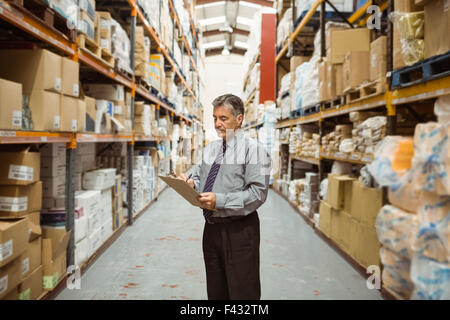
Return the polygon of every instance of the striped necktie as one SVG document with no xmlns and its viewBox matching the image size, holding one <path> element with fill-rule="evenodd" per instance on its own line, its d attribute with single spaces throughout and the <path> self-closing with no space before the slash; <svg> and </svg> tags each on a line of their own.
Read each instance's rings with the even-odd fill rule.
<svg viewBox="0 0 450 320">
<path fill-rule="evenodd" d="M 224 156 L 226 149 L 226 142 L 224 139 L 223 144 L 223 145 L 217 157 L 212 165 L 207 178 L 203 192 L 211 192 L 216 178 L 220 167 L 223 161 Z M 205 209 L 203 209 L 203 213 L 206 220 L 213 214 L 213 212 L 209 210 Z"/>
</svg>

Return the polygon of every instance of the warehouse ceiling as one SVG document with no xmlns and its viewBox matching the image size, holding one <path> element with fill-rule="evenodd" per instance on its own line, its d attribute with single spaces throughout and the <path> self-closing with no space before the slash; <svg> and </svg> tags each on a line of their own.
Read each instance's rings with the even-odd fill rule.
<svg viewBox="0 0 450 320">
<path fill-rule="evenodd" d="M 273 7 L 273 1 L 265 0 L 245 0 L 247 1 L 231 0 L 224 1 L 218 0 L 196 0 L 196 14 L 197 24 L 200 29 L 201 37 L 200 44 L 205 50 L 207 56 L 221 53 L 226 46 L 230 52 L 244 55 L 247 49 L 247 42 L 252 21 L 254 15 L 262 6 Z"/>
</svg>

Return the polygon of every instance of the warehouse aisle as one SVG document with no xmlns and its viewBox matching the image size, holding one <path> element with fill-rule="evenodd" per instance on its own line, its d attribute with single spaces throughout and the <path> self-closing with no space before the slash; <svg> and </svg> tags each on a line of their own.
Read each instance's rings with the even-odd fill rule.
<svg viewBox="0 0 450 320">
<path fill-rule="evenodd" d="M 56 299 L 206 299 L 206 285 L 201 243 L 203 226 L 203 218 L 200 212 L 181 199 L 173 190 L 168 189 L 160 196 L 158 201 L 131 227 L 127 228 L 121 236 L 91 267 L 82 277 L 80 290 L 64 290 Z M 266 203 L 260 210 L 261 228 L 261 265 L 262 299 L 381 299 L 379 291 L 367 289 L 365 279 L 321 239 L 290 206 L 284 199 L 271 190 Z"/>
</svg>

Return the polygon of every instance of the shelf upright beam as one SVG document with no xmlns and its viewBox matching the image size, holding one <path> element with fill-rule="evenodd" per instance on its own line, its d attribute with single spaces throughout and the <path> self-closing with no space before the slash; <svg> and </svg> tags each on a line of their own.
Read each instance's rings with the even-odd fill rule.
<svg viewBox="0 0 450 320">
<path fill-rule="evenodd" d="M 276 65 L 275 61 L 276 53 L 276 46 L 273 44 L 276 43 L 276 15 L 272 13 L 263 13 L 261 19 L 261 29 L 265 31 L 263 36 L 261 36 L 260 73 L 260 90 L 259 101 L 256 103 L 263 103 L 267 100 L 275 101 L 276 95 Z"/>
<path fill-rule="evenodd" d="M 71 232 L 68 245 L 67 252 L 67 266 L 71 266 L 75 264 L 75 236 L 74 232 L 75 216 L 74 212 L 75 206 L 75 198 L 74 177 L 75 169 L 76 147 L 77 147 L 76 140 L 76 134 L 72 134 L 70 142 L 67 144 L 66 155 L 66 231 Z"/>
<path fill-rule="evenodd" d="M 321 56 L 323 59 L 326 55 L 326 40 L 325 27 L 326 23 L 325 19 L 326 11 L 325 13 L 326 8 L 326 4 L 325 1 L 321 3 L 320 18 L 320 29 L 321 35 L 320 33 L 321 41 Z"/>
<path fill-rule="evenodd" d="M 131 116 L 132 132 L 132 141 L 127 144 L 127 157 L 128 185 L 127 194 L 128 216 L 128 224 L 131 226 L 133 223 L 133 174 L 134 164 L 133 160 L 134 150 L 135 135 L 134 126 L 134 104 L 135 100 L 136 90 L 135 82 L 133 82 L 131 93 L 131 108 L 130 112 Z M 133 71 L 135 68 L 135 40 L 136 18 L 136 7 L 134 6 L 131 12 L 131 16 L 130 49 L 130 66 Z"/>
</svg>

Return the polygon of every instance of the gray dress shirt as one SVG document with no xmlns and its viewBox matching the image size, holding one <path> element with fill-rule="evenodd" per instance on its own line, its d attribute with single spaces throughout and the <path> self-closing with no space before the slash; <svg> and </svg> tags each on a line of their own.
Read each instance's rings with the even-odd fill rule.
<svg viewBox="0 0 450 320">
<path fill-rule="evenodd" d="M 269 187 L 270 171 L 272 167 L 272 162 L 269 155 L 264 147 L 256 140 L 249 137 L 240 128 L 232 138 L 227 140 L 227 146 L 223 162 L 220 168 L 213 186 L 212 192 L 216 194 L 216 211 L 213 212 L 213 217 L 222 217 L 247 215 L 253 212 L 265 202 Z M 186 174 L 186 177 L 190 175 L 194 182 L 196 190 L 202 193 L 209 171 L 223 144 L 223 139 L 213 141 L 206 146 L 203 151 L 203 158 L 201 164 L 193 165 Z"/>
</svg>

